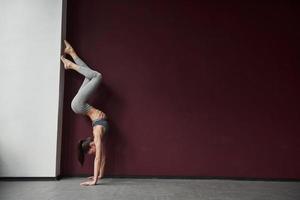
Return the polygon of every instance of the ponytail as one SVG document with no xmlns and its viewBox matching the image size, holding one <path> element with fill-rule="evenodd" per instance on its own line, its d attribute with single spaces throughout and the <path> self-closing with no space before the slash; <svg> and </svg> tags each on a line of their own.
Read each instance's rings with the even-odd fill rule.
<svg viewBox="0 0 300 200">
<path fill-rule="evenodd" d="M 82 166 L 83 166 L 85 158 L 85 154 L 89 151 L 90 147 L 90 143 L 93 141 L 93 137 L 88 137 L 84 139 L 83 139 L 78 142 L 77 149 L 77 156 L 78 160 L 81 165 Z"/>
</svg>

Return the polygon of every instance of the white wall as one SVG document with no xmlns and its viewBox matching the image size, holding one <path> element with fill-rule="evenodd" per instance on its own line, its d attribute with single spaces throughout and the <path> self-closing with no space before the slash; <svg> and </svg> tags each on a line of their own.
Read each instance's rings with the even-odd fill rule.
<svg viewBox="0 0 300 200">
<path fill-rule="evenodd" d="M 64 71 L 60 63 L 60 59 L 62 40 L 64 36 L 63 13 L 63 0 L 0 0 L 0 117 L 0 177 L 54 177 L 59 174 L 60 146 L 62 111 L 63 85 Z"/>
</svg>

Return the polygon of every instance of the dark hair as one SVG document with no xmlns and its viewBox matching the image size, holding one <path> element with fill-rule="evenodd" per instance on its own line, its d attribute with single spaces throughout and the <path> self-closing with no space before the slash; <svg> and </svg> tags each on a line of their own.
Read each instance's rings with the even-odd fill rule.
<svg viewBox="0 0 300 200">
<path fill-rule="evenodd" d="M 80 162 L 81 166 L 84 164 L 84 157 L 87 152 L 88 152 L 91 147 L 90 148 L 90 144 L 93 140 L 93 137 L 86 137 L 88 138 L 83 139 L 78 142 L 77 149 L 77 153 L 78 161 Z"/>
</svg>

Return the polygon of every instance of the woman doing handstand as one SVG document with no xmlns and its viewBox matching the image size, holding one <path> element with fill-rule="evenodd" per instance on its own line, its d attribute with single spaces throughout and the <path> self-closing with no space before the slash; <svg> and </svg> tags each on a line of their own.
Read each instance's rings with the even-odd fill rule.
<svg viewBox="0 0 300 200">
<path fill-rule="evenodd" d="M 74 59 L 75 63 L 61 56 L 62 61 L 66 70 L 72 69 L 83 75 L 85 78 L 75 97 L 73 99 L 71 103 L 71 108 L 76 114 L 80 114 L 85 115 L 89 117 L 92 123 L 93 129 L 93 136 L 80 140 L 78 144 L 78 159 L 82 166 L 84 162 L 84 154 L 91 154 L 95 155 L 94 164 L 94 171 L 93 176 L 88 178 L 89 180 L 81 183 L 80 185 L 87 186 L 93 185 L 97 184 L 98 179 L 102 178 L 104 172 L 105 160 L 105 152 L 103 136 L 108 130 L 108 124 L 107 119 L 105 113 L 87 103 L 87 100 L 96 89 L 101 82 L 102 78 L 102 74 L 88 67 L 78 56 L 75 51 L 69 43 L 64 39 L 65 46 L 64 53 L 68 54 Z"/>
</svg>

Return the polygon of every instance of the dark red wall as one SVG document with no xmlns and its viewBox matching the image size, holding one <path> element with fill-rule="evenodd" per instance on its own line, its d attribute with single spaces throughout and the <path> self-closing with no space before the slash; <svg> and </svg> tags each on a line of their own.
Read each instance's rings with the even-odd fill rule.
<svg viewBox="0 0 300 200">
<path fill-rule="evenodd" d="M 89 103 L 105 111 L 111 119 L 111 131 L 107 143 L 107 158 L 106 175 L 140 175 L 211 176 L 261 178 L 300 178 L 300 101 L 299 88 L 300 84 L 299 67 L 300 63 L 299 20 L 299 5 L 290 1 L 278 3 L 196 3 L 199 1 L 130 1 L 68 0 L 68 11 L 67 38 L 86 63 L 103 74 L 104 82 Z M 92 161 L 91 157 L 82 169 L 76 160 L 76 142 L 81 138 L 92 134 L 91 124 L 87 117 L 77 115 L 71 111 L 70 103 L 84 78 L 73 70 L 66 72 L 63 132 L 62 175 L 92 174 Z"/>
</svg>

